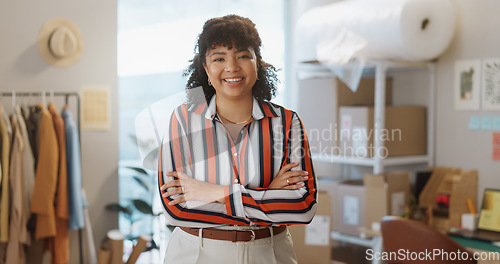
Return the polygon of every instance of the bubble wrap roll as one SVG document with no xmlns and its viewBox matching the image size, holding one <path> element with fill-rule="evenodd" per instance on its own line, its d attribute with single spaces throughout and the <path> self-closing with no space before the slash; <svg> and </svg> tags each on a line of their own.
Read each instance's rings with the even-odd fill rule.
<svg viewBox="0 0 500 264">
<path fill-rule="evenodd" d="M 376 59 L 407 61 L 424 61 L 436 58 L 447 48 L 453 35 L 455 19 L 453 8 L 449 0 L 347 0 L 328 5 L 315 8 L 308 11 L 298 21 L 295 34 L 296 55 L 299 62 L 318 60 L 341 64 L 353 59 L 361 59 L 365 60 Z"/>
</svg>

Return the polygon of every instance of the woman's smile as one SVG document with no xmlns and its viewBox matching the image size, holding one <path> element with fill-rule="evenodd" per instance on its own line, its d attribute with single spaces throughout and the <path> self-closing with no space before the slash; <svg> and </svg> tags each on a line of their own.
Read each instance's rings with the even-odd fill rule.
<svg viewBox="0 0 500 264">
<path fill-rule="evenodd" d="M 234 77 L 230 78 L 226 78 L 222 80 L 224 81 L 230 85 L 239 85 L 242 81 L 245 78 L 243 77 Z"/>
</svg>

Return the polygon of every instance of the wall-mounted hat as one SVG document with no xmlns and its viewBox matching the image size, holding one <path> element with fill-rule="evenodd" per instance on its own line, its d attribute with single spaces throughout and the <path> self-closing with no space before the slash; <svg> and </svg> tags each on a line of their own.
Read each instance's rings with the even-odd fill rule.
<svg viewBox="0 0 500 264">
<path fill-rule="evenodd" d="M 75 24 L 68 20 L 63 18 L 54 18 L 45 23 L 40 32 L 38 38 L 38 49 L 43 59 L 50 64 L 57 67 L 67 67 L 72 65 L 78 61 L 82 54 L 84 46 L 82 36 L 80 31 Z"/>
</svg>

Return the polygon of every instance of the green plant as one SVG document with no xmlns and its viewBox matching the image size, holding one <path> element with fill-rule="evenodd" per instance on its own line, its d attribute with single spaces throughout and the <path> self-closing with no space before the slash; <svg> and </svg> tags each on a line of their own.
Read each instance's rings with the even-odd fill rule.
<svg viewBox="0 0 500 264">
<path fill-rule="evenodd" d="M 105 205 L 106 210 L 119 213 L 130 223 L 130 228 L 128 232 L 126 232 L 126 239 L 133 241 L 140 235 L 134 232 L 134 228 L 137 224 L 149 227 L 138 231 L 141 233 L 146 233 L 152 236 L 154 235 L 153 224 L 154 218 L 159 217 L 162 213 L 154 213 L 152 205 L 154 196 L 156 194 L 154 186 L 155 182 L 154 174 L 147 171 L 141 167 L 133 166 L 121 166 L 120 169 L 128 171 L 127 175 L 132 175 L 133 181 L 127 180 L 125 185 L 133 187 L 129 187 L 135 192 L 124 193 L 125 199 L 122 197 L 120 203 L 113 203 Z M 157 243 L 153 240 L 148 250 L 155 248 L 158 248 Z"/>
</svg>

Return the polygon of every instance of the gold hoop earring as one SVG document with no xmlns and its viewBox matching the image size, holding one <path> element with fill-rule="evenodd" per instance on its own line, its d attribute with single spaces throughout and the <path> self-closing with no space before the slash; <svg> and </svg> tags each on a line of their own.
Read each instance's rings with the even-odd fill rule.
<svg viewBox="0 0 500 264">
<path fill-rule="evenodd" d="M 208 85 L 211 86 L 212 86 L 212 84 L 209 78 L 208 81 Z"/>
</svg>

